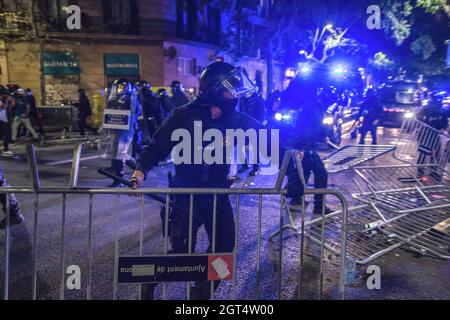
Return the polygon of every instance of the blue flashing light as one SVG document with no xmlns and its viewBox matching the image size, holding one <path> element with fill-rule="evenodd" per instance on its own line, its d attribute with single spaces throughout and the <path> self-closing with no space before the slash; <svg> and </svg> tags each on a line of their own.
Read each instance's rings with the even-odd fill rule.
<svg viewBox="0 0 450 320">
<path fill-rule="evenodd" d="M 343 67 L 342 66 L 338 66 L 333 69 L 333 73 L 338 75 L 346 73 L 347 70 Z"/>
<path fill-rule="evenodd" d="M 283 119 L 283 115 L 280 113 L 276 113 L 274 117 L 277 121 L 281 121 Z"/>
<path fill-rule="evenodd" d="M 300 70 L 302 74 L 309 74 L 311 72 L 311 68 L 308 66 L 303 66 Z"/>
</svg>

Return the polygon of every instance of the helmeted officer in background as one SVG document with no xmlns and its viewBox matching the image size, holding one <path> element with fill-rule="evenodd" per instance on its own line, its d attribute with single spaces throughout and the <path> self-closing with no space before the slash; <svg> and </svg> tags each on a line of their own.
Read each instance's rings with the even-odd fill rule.
<svg viewBox="0 0 450 320">
<path fill-rule="evenodd" d="M 136 83 L 136 88 L 138 91 L 138 101 L 140 106 L 142 119 L 140 122 L 142 130 L 142 139 L 145 144 L 148 144 L 151 140 L 151 138 L 161 124 L 163 120 L 163 115 L 160 103 L 156 96 L 152 90 L 150 85 L 146 80 L 142 80 Z"/>
<path fill-rule="evenodd" d="M 131 179 L 135 187 L 141 186 L 148 172 L 168 156 L 177 142 L 171 140 L 172 133 L 178 129 L 185 129 L 194 137 L 194 122 L 201 121 L 203 134 L 206 130 L 214 128 L 220 130 L 225 138 L 227 129 L 241 129 L 246 130 L 250 128 L 259 129 L 264 126 L 251 117 L 236 111 L 239 98 L 253 94 L 256 90 L 256 86 L 252 82 L 243 68 L 233 66 L 223 62 L 214 62 L 206 67 L 201 74 L 198 95 L 191 103 L 174 110 L 159 129 L 154 136 L 154 140 L 141 155 L 139 164 Z M 230 167 L 224 160 L 224 164 L 194 164 L 194 150 L 200 147 L 206 147 L 210 142 L 202 142 L 204 146 L 199 146 L 192 144 L 191 163 L 176 164 L 172 186 L 183 188 L 222 188 L 229 187 L 228 178 Z M 216 220 L 215 252 L 233 252 L 234 248 L 235 230 L 233 212 L 228 196 L 224 195 L 217 195 Z M 194 252 L 198 229 L 204 224 L 209 240 L 209 252 L 212 252 L 213 226 L 213 195 L 195 195 L 193 205 L 192 252 Z M 189 215 L 173 209 L 170 216 L 171 232 L 170 236 L 173 253 L 187 253 L 189 240 Z M 191 290 L 191 299 L 210 299 L 210 284 L 206 282 L 198 282 Z M 175 204 L 189 211 L 189 195 L 177 195 L 173 198 Z M 220 282 L 215 282 L 216 289 Z M 233 142 L 224 141 L 224 144 Z"/>
<path fill-rule="evenodd" d="M 183 91 L 183 88 L 181 82 L 177 80 L 173 81 L 172 80 L 171 87 L 170 85 L 172 95 L 170 98 L 172 108 L 178 108 L 189 103 L 189 99 Z"/>
<path fill-rule="evenodd" d="M 249 115 L 257 120 L 262 123 L 264 121 L 265 111 L 265 101 L 262 96 L 260 89 L 258 87 L 258 91 L 251 96 L 240 99 L 239 104 L 240 112 L 245 113 Z M 251 173 L 250 171 L 250 176 L 258 175 L 259 166 L 258 164 L 254 164 Z M 245 172 L 249 167 L 247 162 L 240 168 L 239 173 Z"/>
<path fill-rule="evenodd" d="M 419 142 L 419 155 L 417 163 L 420 165 L 425 164 L 428 157 L 430 164 L 437 164 L 437 165 L 445 168 L 448 163 L 436 163 L 444 160 L 439 157 L 441 150 L 444 146 L 441 145 L 440 134 L 448 134 L 447 130 L 448 126 L 448 112 L 442 107 L 443 97 L 440 93 L 432 93 L 429 102 L 417 115 L 417 119 L 425 123 L 439 132 L 437 132 L 424 128 L 420 131 L 418 136 Z M 433 167 L 430 176 L 439 182 L 442 178 L 442 173 L 438 172 L 437 168 Z M 425 168 L 418 168 L 418 176 L 423 176 L 425 173 Z"/>
<path fill-rule="evenodd" d="M 381 104 L 378 99 L 377 92 L 376 88 L 367 88 L 364 94 L 364 100 L 360 107 L 357 119 L 363 118 L 362 123 L 359 129 L 361 135 L 359 144 L 364 144 L 367 133 L 370 132 L 372 139 L 372 145 L 377 145 L 377 126 L 381 119 L 383 112 L 383 108 Z"/>
<path fill-rule="evenodd" d="M 288 96 L 284 96 L 284 103 L 291 106 L 299 106 L 299 111 L 296 121 L 295 128 L 288 133 L 288 144 L 293 148 L 304 152 L 302 163 L 304 182 L 307 185 L 312 172 L 314 175 L 314 188 L 327 188 L 328 178 L 328 174 L 317 150 L 318 144 L 327 141 L 326 130 L 322 122 L 327 106 L 334 99 L 329 94 L 333 91 L 326 88 L 321 88 L 317 82 L 306 79 L 297 79 L 294 85 L 295 90 L 288 92 Z M 288 170 L 288 192 L 287 197 L 292 198 L 290 205 L 292 210 L 300 210 L 302 203 L 301 199 L 304 193 L 304 185 L 302 180 L 299 175 L 297 170 Z M 313 213 L 318 214 L 322 214 L 323 200 L 323 195 L 315 195 Z M 333 211 L 327 207 L 325 207 L 325 215 Z M 296 98 L 290 94 L 298 92 Z"/>
<path fill-rule="evenodd" d="M 169 116 L 169 115 L 173 108 L 171 100 L 166 89 L 165 88 L 161 88 L 156 92 L 156 96 L 159 102 L 163 113 L 163 117 L 164 119 Z"/>
<path fill-rule="evenodd" d="M 107 109 L 127 111 L 129 118 L 129 125 L 127 129 L 105 129 L 110 138 L 108 142 L 105 146 L 107 157 L 111 159 L 111 167 L 106 169 L 115 175 L 123 178 L 124 163 L 132 160 L 132 152 L 135 127 L 139 111 L 137 100 L 137 95 L 136 91 L 130 82 L 125 79 L 120 79 L 113 82 L 112 86 L 107 91 Z M 117 187 L 121 185 L 119 181 L 115 181 L 108 187 Z"/>
</svg>

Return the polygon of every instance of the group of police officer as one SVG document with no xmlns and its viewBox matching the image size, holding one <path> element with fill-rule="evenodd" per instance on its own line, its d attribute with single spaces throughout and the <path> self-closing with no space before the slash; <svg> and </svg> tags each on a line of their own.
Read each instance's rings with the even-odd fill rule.
<svg viewBox="0 0 450 320">
<path fill-rule="evenodd" d="M 156 94 L 151 89 L 150 84 L 146 81 L 142 80 L 133 85 L 131 82 L 125 79 L 118 79 L 108 88 L 106 94 L 107 106 L 107 110 L 120 110 L 129 112 L 129 127 L 125 130 L 108 129 L 109 138 L 105 149 L 106 153 L 111 160 L 111 166 L 106 170 L 122 179 L 125 164 L 134 170 L 136 167 L 136 161 L 143 150 L 143 146 L 151 144 L 153 140 L 153 136 L 171 111 L 189 103 L 189 99 L 184 92 L 180 81 L 173 81 L 171 85 L 172 96 L 170 98 L 165 89 L 159 89 Z M 109 187 L 117 187 L 122 185 L 119 180 L 114 180 Z"/>
</svg>

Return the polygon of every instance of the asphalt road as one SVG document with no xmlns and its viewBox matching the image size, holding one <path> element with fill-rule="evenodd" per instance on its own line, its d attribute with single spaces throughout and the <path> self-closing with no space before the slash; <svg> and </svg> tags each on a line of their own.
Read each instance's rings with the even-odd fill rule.
<svg viewBox="0 0 450 320">
<path fill-rule="evenodd" d="M 62 217 L 62 195 L 40 195 L 39 202 L 37 249 L 37 299 L 58 299 L 60 295 L 60 279 L 64 276 L 61 261 L 61 249 L 64 245 L 64 268 L 74 264 L 81 268 L 82 281 L 80 290 L 64 289 L 64 298 L 69 299 L 86 299 L 88 268 L 88 226 L 89 198 L 82 195 L 67 195 L 65 226 L 65 242 L 61 243 Z M 449 262 L 428 257 L 400 248 L 374 261 L 381 269 L 381 290 L 369 290 L 366 285 L 365 267 L 358 267 L 358 272 L 364 277 L 360 283 L 346 288 L 346 299 L 450 299 L 450 270 Z M 279 237 L 269 243 L 269 236 L 279 228 L 280 218 L 280 198 L 273 196 L 263 196 L 262 236 L 260 254 L 260 282 L 259 299 L 276 299 L 280 293 L 282 299 L 296 299 L 298 291 L 300 237 L 290 232 L 284 234 L 282 252 L 281 289 L 278 284 Z M 93 299 L 111 299 L 113 294 L 115 213 L 117 198 L 112 195 L 94 195 L 93 213 L 91 290 Z M 256 299 L 256 285 L 258 241 L 257 196 L 243 196 L 240 203 L 237 267 L 237 280 L 233 282 L 222 282 L 215 295 L 216 299 L 232 299 L 235 291 L 238 299 Z M 32 269 L 34 196 L 18 194 L 21 209 L 26 218 L 26 222 L 11 229 L 10 275 L 9 289 L 10 299 L 30 299 L 32 291 Z M 41 184 L 45 187 L 67 187 L 69 182 L 73 144 L 36 148 Z M 119 206 L 119 255 L 139 255 L 140 215 L 140 199 L 121 195 Z M 150 255 L 162 254 L 164 246 L 159 215 L 160 205 L 153 200 L 144 200 L 144 223 L 143 254 Z M 305 240 L 306 251 L 302 277 L 302 298 L 307 299 L 317 299 L 319 295 L 319 260 L 320 248 L 312 242 Z M 111 182 L 97 173 L 97 168 L 110 165 L 96 149 L 84 149 L 82 157 L 79 186 L 96 188 L 105 186 Z M 24 157 L 24 145 L 17 145 L 12 148 L 20 155 L 14 159 L 0 158 L 0 162 L 11 185 L 16 186 L 30 186 L 29 169 Z M 338 258 L 328 252 L 325 259 L 323 299 L 337 299 Z M 351 203 L 351 194 L 357 191 L 352 181 L 353 172 L 330 174 L 330 187 L 342 192 Z M 245 174 L 240 174 L 236 183 L 236 187 L 272 187 L 277 176 L 263 176 L 249 177 Z M 167 171 L 171 169 L 171 165 L 164 165 L 151 172 L 146 182 L 147 187 L 166 187 Z M 119 299 L 138 299 L 138 285 L 121 285 L 117 289 Z M 167 292 L 170 299 L 182 299 L 186 297 L 186 283 L 168 284 Z M 392 144 L 395 140 L 396 130 L 380 128 L 380 144 Z M 197 246 L 197 252 L 205 252 L 207 247 L 206 233 L 201 229 Z M 387 154 L 370 163 L 385 164 L 396 163 L 391 155 Z M 4 251 L 0 249 L 0 286 L 3 292 Z M 4 246 L 5 240 L 4 231 L 0 231 L 0 247 Z M 338 209 L 337 201 L 330 198 L 330 206 Z M 162 287 L 157 286 L 157 296 L 162 297 Z M 347 138 L 342 144 L 355 143 Z M 235 197 L 230 197 L 234 207 Z M 312 216 L 308 210 L 308 220 Z"/>
</svg>

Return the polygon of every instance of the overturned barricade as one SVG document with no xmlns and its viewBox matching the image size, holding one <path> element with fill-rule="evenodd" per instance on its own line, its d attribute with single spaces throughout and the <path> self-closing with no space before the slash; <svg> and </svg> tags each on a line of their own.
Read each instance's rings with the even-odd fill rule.
<svg viewBox="0 0 450 320">
<path fill-rule="evenodd" d="M 349 257 L 360 264 L 366 264 L 383 255 L 403 245 L 420 253 L 442 259 L 450 259 L 450 176 L 447 169 L 450 156 L 450 144 L 448 136 L 421 122 L 414 119 L 408 119 L 402 124 L 392 157 L 400 161 L 398 165 L 358 166 L 351 168 L 355 174 L 354 181 L 360 192 L 352 195 L 362 205 L 350 208 L 348 216 L 349 232 L 347 241 Z M 336 239 L 339 235 L 335 231 L 340 222 L 338 217 L 329 214 L 323 223 L 314 219 L 309 224 L 311 238 L 318 243 L 322 232 L 331 234 L 324 246 L 334 252 L 338 252 L 340 244 Z"/>
</svg>

